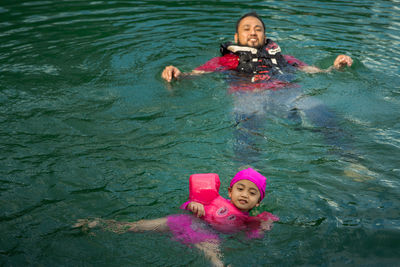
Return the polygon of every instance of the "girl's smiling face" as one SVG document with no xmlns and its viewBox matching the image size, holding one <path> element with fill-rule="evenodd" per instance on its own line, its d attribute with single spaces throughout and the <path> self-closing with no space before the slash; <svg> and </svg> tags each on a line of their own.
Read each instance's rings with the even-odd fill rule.
<svg viewBox="0 0 400 267">
<path fill-rule="evenodd" d="M 229 198 L 230 196 L 231 201 L 239 210 L 247 212 L 253 208 L 259 206 L 260 194 L 258 187 L 252 182 L 248 180 L 240 180 L 234 184 L 232 188 L 228 188 Z"/>
</svg>

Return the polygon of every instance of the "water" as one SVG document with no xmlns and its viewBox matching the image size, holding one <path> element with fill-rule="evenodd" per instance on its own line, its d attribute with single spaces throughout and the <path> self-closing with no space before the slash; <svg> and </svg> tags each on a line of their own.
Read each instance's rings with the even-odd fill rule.
<svg viewBox="0 0 400 267">
<path fill-rule="evenodd" d="M 224 243 L 225 262 L 238 266 L 303 265 L 341 266 L 348 265 L 395 266 L 399 263 L 400 235 L 399 189 L 400 109 L 400 31 L 399 1 L 195 1 L 5 1 L 0 3 L 0 230 L 0 264 L 6 266 L 35 265 L 58 266 L 202 266 L 208 263 L 199 253 L 171 240 L 169 236 L 151 233 L 119 235 L 100 231 L 85 234 L 70 227 L 78 218 L 97 217 L 129 221 L 159 217 L 178 212 L 179 205 L 186 200 L 189 174 L 201 172 L 216 172 L 221 175 L 223 196 L 230 179 L 247 160 L 269 178 L 267 196 L 258 211 L 269 210 L 282 219 L 264 239 L 247 242 L 235 236 Z M 324 68 L 329 66 L 337 54 L 346 53 L 356 60 L 351 70 L 315 75 L 297 74 L 296 82 L 300 87 L 305 100 L 319 101 L 335 115 L 336 125 L 330 133 L 306 120 L 299 124 L 275 113 L 265 114 L 250 136 L 254 137 L 256 156 L 242 159 L 235 151 L 238 130 L 242 130 L 235 120 L 236 96 L 228 93 L 226 76 L 216 73 L 167 85 L 160 77 L 163 67 L 172 63 L 187 72 L 217 55 L 219 43 L 232 40 L 235 21 L 241 14 L 256 9 L 265 19 L 268 36 L 280 44 L 285 53 Z"/>
</svg>

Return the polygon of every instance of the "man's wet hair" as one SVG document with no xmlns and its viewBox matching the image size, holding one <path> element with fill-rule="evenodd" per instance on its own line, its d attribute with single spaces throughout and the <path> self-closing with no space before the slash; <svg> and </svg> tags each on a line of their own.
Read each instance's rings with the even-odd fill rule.
<svg viewBox="0 0 400 267">
<path fill-rule="evenodd" d="M 242 17 L 237 20 L 236 27 L 236 34 L 238 31 L 239 25 L 242 20 L 247 17 L 254 17 L 261 21 L 261 22 L 263 26 L 265 32 L 265 25 L 263 21 L 259 15 L 255 12 L 251 12 L 244 14 Z"/>
</svg>

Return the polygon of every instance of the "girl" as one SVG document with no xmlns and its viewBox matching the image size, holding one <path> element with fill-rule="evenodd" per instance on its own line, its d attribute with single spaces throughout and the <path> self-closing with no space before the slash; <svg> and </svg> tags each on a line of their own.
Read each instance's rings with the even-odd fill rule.
<svg viewBox="0 0 400 267">
<path fill-rule="evenodd" d="M 244 231 L 249 238 L 259 238 L 263 236 L 263 231 L 271 229 L 273 221 L 277 221 L 280 219 L 268 212 L 264 212 L 256 216 L 249 216 L 249 211 L 255 207 L 259 206 L 261 201 L 265 197 L 266 178 L 252 168 L 248 168 L 237 173 L 230 183 L 228 190 L 230 200 L 222 198 L 218 193 L 220 185 L 218 174 L 195 174 L 190 176 L 189 185 L 189 200 L 180 207 L 186 209 L 192 212 L 195 216 L 187 214 L 171 215 L 164 218 L 160 218 L 151 220 L 142 220 L 135 222 L 119 222 L 112 220 L 95 219 L 91 221 L 87 220 L 79 220 L 73 227 L 81 227 L 85 229 L 101 226 L 105 229 L 116 233 L 154 231 L 163 232 L 170 231 L 176 240 L 188 245 L 192 244 L 205 254 L 214 266 L 223 266 L 222 257 L 219 247 L 220 239 L 217 232 L 232 233 L 239 231 Z"/>
</svg>

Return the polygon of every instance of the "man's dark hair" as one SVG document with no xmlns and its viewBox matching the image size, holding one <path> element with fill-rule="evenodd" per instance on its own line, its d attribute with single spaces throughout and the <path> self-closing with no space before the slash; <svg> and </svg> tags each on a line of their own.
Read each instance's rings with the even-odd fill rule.
<svg viewBox="0 0 400 267">
<path fill-rule="evenodd" d="M 261 22 L 263 26 L 265 32 L 265 25 L 263 21 L 259 15 L 255 12 L 250 12 L 245 14 L 240 18 L 239 18 L 236 24 L 236 34 L 238 31 L 239 25 L 242 20 L 247 17 L 254 17 L 261 21 Z"/>
</svg>

